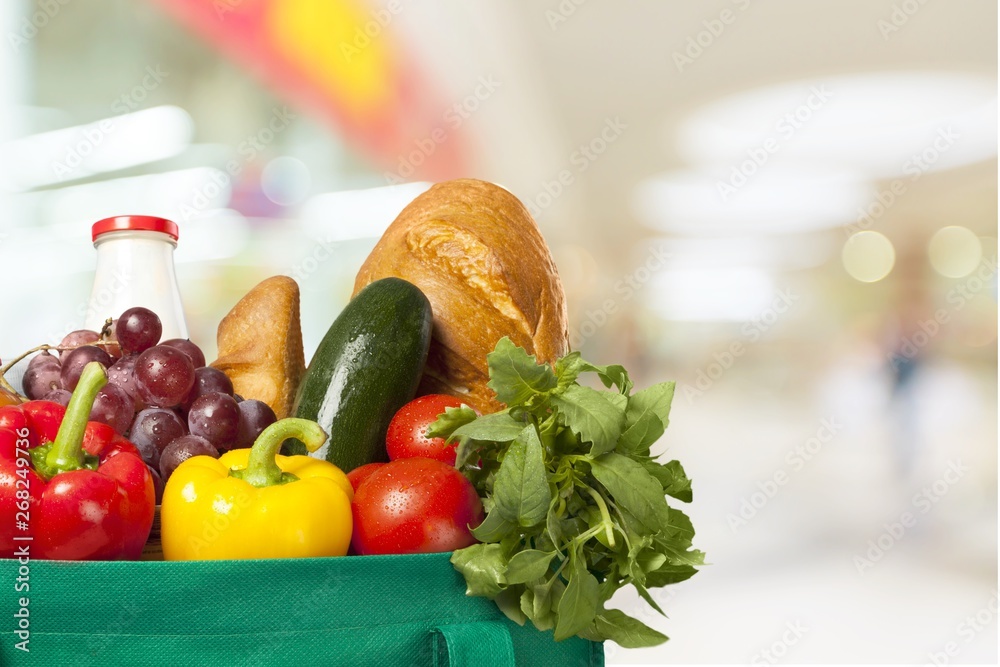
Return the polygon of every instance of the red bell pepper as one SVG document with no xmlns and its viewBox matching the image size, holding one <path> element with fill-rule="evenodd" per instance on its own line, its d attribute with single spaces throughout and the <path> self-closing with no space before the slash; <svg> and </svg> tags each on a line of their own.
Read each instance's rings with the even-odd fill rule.
<svg viewBox="0 0 1000 667">
<path fill-rule="evenodd" d="M 0 557 L 10 558 L 28 553 L 31 558 L 69 560 L 101 560 L 138 559 L 151 529 L 155 507 L 153 478 L 135 446 L 104 423 L 87 421 L 97 392 L 107 383 L 107 372 L 98 362 L 88 363 L 67 407 L 41 400 L 0 408 Z"/>
</svg>

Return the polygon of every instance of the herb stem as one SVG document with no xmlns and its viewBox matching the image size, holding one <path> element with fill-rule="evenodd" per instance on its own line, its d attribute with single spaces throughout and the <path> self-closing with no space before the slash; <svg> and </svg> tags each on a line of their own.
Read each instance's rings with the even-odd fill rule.
<svg viewBox="0 0 1000 667">
<path fill-rule="evenodd" d="M 610 548 L 615 548 L 615 542 L 612 522 L 608 508 L 601 494 L 588 485 L 583 485 L 583 488 L 588 492 L 598 505 L 602 518 L 602 522 Z"/>
</svg>

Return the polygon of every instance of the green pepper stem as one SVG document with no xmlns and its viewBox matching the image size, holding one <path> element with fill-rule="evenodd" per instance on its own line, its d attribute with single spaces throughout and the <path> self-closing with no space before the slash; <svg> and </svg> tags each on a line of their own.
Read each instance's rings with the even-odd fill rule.
<svg viewBox="0 0 1000 667">
<path fill-rule="evenodd" d="M 80 469 L 84 462 L 82 447 L 83 439 L 91 411 L 97 394 L 108 382 L 106 370 L 99 362 L 92 361 L 85 366 L 77 386 L 71 396 L 55 439 L 45 459 L 46 466 L 56 472 L 63 472 Z"/>
<path fill-rule="evenodd" d="M 258 488 L 287 483 L 298 479 L 295 475 L 283 472 L 277 464 L 276 458 L 284 441 L 290 438 L 296 438 L 303 442 L 310 453 L 315 451 L 325 443 L 328 436 L 316 422 L 298 418 L 287 418 L 278 421 L 264 429 L 252 446 L 246 469 L 232 469 L 230 475 L 241 479 Z"/>
</svg>

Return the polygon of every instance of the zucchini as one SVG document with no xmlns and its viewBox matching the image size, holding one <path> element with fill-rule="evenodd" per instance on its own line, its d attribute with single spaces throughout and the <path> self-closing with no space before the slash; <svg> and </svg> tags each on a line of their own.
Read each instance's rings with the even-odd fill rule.
<svg viewBox="0 0 1000 667">
<path fill-rule="evenodd" d="M 298 390 L 293 412 L 296 417 L 317 421 L 330 437 L 328 441 L 311 456 L 332 462 L 346 472 L 367 463 L 387 461 L 385 438 L 389 423 L 397 411 L 414 397 L 427 357 L 432 327 L 432 311 L 428 299 L 415 285 L 398 278 L 390 277 L 370 283 L 350 301 L 328 330 L 311 361 Z M 291 453 L 305 453 L 304 445 L 296 440 L 285 443 Z"/>
</svg>

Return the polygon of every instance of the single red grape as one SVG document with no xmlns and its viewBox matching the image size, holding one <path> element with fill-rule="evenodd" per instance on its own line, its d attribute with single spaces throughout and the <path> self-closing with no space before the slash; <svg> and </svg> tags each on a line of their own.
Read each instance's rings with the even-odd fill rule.
<svg viewBox="0 0 1000 667">
<path fill-rule="evenodd" d="M 205 455 L 218 458 L 219 453 L 207 439 L 194 435 L 185 435 L 168 444 L 161 454 L 159 464 L 161 476 L 165 484 L 176 468 L 184 461 L 194 456 Z"/>
<path fill-rule="evenodd" d="M 159 344 L 176 348 L 185 353 L 191 360 L 196 369 L 204 367 L 206 363 L 203 351 L 198 346 L 188 339 L 170 339 Z"/>
<path fill-rule="evenodd" d="M 187 434 L 186 425 L 173 410 L 161 408 L 149 408 L 141 411 L 136 415 L 129 433 L 129 440 L 135 444 L 146 463 L 158 468 L 161 454 L 169 443 Z"/>
<path fill-rule="evenodd" d="M 117 385 L 108 383 L 97 393 L 89 418 L 90 421 L 97 421 L 110 425 L 120 436 L 126 434 L 132 421 L 134 410 L 134 402 L 126 391 Z"/>
<path fill-rule="evenodd" d="M 136 359 L 133 374 L 139 395 L 147 405 L 159 407 L 173 407 L 183 403 L 194 385 L 195 377 L 195 370 L 188 356 L 175 348 L 164 346 L 155 346 L 141 353 Z"/>
<path fill-rule="evenodd" d="M 41 398 L 54 390 L 62 388 L 61 377 L 61 365 L 59 359 L 45 351 L 31 358 L 22 381 L 25 393 L 28 398 L 33 400 Z"/>
<path fill-rule="evenodd" d="M 62 361 L 61 383 L 63 388 L 72 392 L 76 387 L 85 366 L 92 361 L 99 361 L 106 369 L 112 365 L 112 360 L 106 352 L 95 346 L 85 345 L 70 351 Z"/>
<path fill-rule="evenodd" d="M 116 338 L 124 354 L 141 353 L 159 343 L 162 332 L 162 325 L 158 316 L 147 308 L 135 307 L 127 310 L 118 318 L 115 329 Z"/>
<path fill-rule="evenodd" d="M 215 392 L 198 397 L 192 404 L 188 416 L 189 433 L 205 438 L 218 448 L 227 450 L 232 448 L 236 442 L 239 432 L 240 409 L 233 397 L 223 393 Z"/>
</svg>

